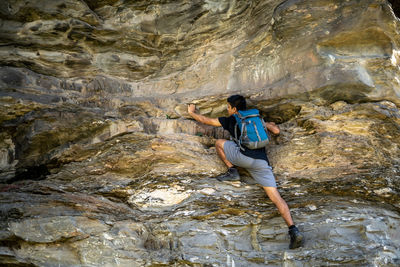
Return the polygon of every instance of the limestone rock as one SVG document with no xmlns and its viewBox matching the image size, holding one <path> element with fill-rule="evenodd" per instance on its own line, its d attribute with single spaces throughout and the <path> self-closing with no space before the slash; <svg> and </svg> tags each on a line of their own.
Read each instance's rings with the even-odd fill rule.
<svg viewBox="0 0 400 267">
<path fill-rule="evenodd" d="M 398 52 L 399 40 L 397 32 L 398 23 L 388 3 L 382 0 L 336 2 L 328 0 L 306 3 L 295 1 L 256 1 L 249 3 L 225 1 L 168 2 L 163 5 L 145 1 L 132 3 L 106 2 L 85 5 L 80 1 L 70 1 L 65 2 L 51 1 L 43 8 L 34 1 L 5 1 L 1 10 L 3 21 L 0 31 L 3 45 L 0 57 L 4 65 L 28 68 L 46 76 L 38 79 L 35 73 L 18 73 L 3 67 L 2 73 L 14 72 L 2 77 L 8 87 L 20 91 L 27 86 L 34 90 L 42 90 L 51 84 L 56 88 L 61 88 L 65 98 L 81 103 L 116 107 L 137 102 L 138 98 L 159 99 L 168 96 L 180 101 L 200 99 L 237 92 L 274 102 L 278 99 L 300 95 L 308 99 L 316 97 L 329 102 L 343 100 L 351 102 L 386 99 L 398 104 Z M 173 114 L 175 107 L 163 107 Z"/>
<path fill-rule="evenodd" d="M 80 239 L 85 238 L 89 234 L 94 234 L 97 232 L 103 232 L 108 230 L 107 227 L 97 221 L 89 219 L 85 217 L 69 217 L 57 216 L 59 217 L 49 218 L 29 219 L 22 222 L 15 222 L 10 224 L 10 231 L 16 236 L 28 242 L 43 243 L 50 243 L 71 238 Z"/>
<path fill-rule="evenodd" d="M 396 1 L 376 0 L 329 0 L 299 1 L 295 0 L 217 1 L 213 0 L 179 1 L 54 0 L 50 1 L 3 0 L 0 7 L 0 265 L 18 266 L 320 266 L 328 264 L 340 266 L 400 266 L 399 206 L 400 194 L 400 51 L 398 5 Z M 288 250 L 287 228 L 273 204 L 245 170 L 240 169 L 242 181 L 220 183 L 214 177 L 227 170 L 213 147 L 217 138 L 230 138 L 221 127 L 204 126 L 191 120 L 186 106 L 193 102 L 200 114 L 212 117 L 226 116 L 226 97 L 238 93 L 247 96 L 249 107 L 258 108 L 265 120 L 279 124 L 281 134 L 272 138 L 267 150 L 282 197 L 287 201 L 295 221 L 307 239 L 303 248 Z"/>
</svg>

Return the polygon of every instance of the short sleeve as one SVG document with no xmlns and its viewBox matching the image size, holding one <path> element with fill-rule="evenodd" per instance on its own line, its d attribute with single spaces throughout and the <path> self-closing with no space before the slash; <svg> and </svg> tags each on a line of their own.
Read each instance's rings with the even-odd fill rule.
<svg viewBox="0 0 400 267">
<path fill-rule="evenodd" d="M 229 130 L 229 122 L 227 117 L 219 117 L 218 119 L 220 123 L 225 130 Z"/>
</svg>

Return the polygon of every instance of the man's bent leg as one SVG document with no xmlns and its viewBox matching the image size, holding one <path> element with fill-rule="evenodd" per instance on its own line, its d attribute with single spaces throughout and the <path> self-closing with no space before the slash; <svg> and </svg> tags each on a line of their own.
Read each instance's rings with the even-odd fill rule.
<svg viewBox="0 0 400 267">
<path fill-rule="evenodd" d="M 226 156 L 227 155 L 225 151 L 224 147 L 227 141 L 228 140 L 222 139 L 218 139 L 216 142 L 216 150 L 218 155 L 228 168 L 228 170 L 226 173 L 219 176 L 216 178 L 220 181 L 236 181 L 240 180 L 240 176 L 238 170 L 234 167 L 233 163 L 228 160 Z M 230 151 L 228 155 L 232 155 L 232 151 Z"/>
<path fill-rule="evenodd" d="M 287 203 L 285 201 L 280 195 L 276 187 L 263 187 L 266 193 L 270 199 L 276 206 L 287 225 L 290 226 L 294 225 Z"/>
<path fill-rule="evenodd" d="M 234 165 L 226 159 L 226 156 L 224 150 L 224 143 L 228 140 L 222 139 L 217 139 L 215 144 L 216 150 L 217 153 L 219 157 L 225 164 L 228 168 L 232 168 Z"/>
</svg>

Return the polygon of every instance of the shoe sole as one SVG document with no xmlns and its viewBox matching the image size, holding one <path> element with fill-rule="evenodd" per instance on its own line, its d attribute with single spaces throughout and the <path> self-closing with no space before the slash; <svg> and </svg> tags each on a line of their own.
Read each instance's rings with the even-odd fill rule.
<svg viewBox="0 0 400 267">
<path fill-rule="evenodd" d="M 236 178 L 229 178 L 221 177 L 217 177 L 217 180 L 222 182 L 225 181 L 240 181 L 240 177 Z"/>
<path fill-rule="evenodd" d="M 302 235 L 301 235 L 297 238 L 296 242 L 293 243 L 292 246 L 289 246 L 290 249 L 294 249 L 298 248 L 302 246 L 304 242 L 304 239 Z"/>
</svg>

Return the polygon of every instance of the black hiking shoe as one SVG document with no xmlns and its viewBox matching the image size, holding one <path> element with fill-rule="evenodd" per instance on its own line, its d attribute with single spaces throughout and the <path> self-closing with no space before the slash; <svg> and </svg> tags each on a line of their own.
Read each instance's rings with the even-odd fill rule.
<svg viewBox="0 0 400 267">
<path fill-rule="evenodd" d="M 240 176 L 238 170 L 236 168 L 232 167 L 233 168 L 229 168 L 227 172 L 224 174 L 217 177 L 218 180 L 221 181 L 238 181 L 240 180 Z"/>
<path fill-rule="evenodd" d="M 293 227 L 293 228 L 289 230 L 290 242 L 289 248 L 292 249 L 298 248 L 298 247 L 302 246 L 304 241 L 304 237 L 300 232 L 296 226 Z"/>
</svg>

